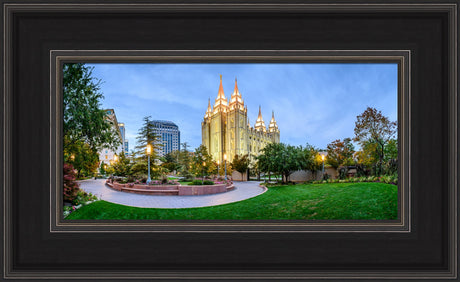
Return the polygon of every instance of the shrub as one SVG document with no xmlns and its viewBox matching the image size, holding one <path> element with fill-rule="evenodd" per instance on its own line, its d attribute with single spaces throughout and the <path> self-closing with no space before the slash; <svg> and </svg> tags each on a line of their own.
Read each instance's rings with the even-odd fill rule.
<svg viewBox="0 0 460 282">
<path fill-rule="evenodd" d="M 63 200 L 69 202 L 73 202 L 75 199 L 79 190 L 79 185 L 76 181 L 75 183 L 76 175 L 74 168 L 71 164 L 64 163 L 63 170 Z"/>
<path fill-rule="evenodd" d="M 91 201 L 98 199 L 97 198 L 96 196 L 91 194 L 92 193 L 86 193 L 85 191 L 81 190 L 79 190 L 73 202 L 74 205 L 86 204 L 84 203 Z"/>
<path fill-rule="evenodd" d="M 346 178 L 348 173 L 348 169 L 345 167 L 340 167 L 339 172 L 339 179 L 343 180 L 344 179 Z"/>
<path fill-rule="evenodd" d="M 191 185 L 214 185 L 214 182 L 209 180 L 203 180 L 205 181 L 199 180 L 194 180 L 190 183 L 188 184 Z"/>
</svg>

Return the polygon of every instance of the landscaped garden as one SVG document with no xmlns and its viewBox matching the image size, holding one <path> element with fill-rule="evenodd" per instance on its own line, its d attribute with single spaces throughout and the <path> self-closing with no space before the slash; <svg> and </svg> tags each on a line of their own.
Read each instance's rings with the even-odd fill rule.
<svg viewBox="0 0 460 282">
<path fill-rule="evenodd" d="M 164 220 L 172 219 L 179 220 L 231 220 L 272 219 L 333 220 L 354 220 L 358 219 L 377 220 L 397 220 L 398 191 L 397 185 L 375 182 L 366 183 L 334 183 L 312 184 L 282 185 L 269 187 L 267 192 L 256 197 L 242 201 L 223 205 L 199 208 L 166 209 L 152 208 L 141 208 L 125 206 L 103 201 L 98 201 L 82 207 L 69 215 L 66 219 L 141 219 Z"/>
</svg>

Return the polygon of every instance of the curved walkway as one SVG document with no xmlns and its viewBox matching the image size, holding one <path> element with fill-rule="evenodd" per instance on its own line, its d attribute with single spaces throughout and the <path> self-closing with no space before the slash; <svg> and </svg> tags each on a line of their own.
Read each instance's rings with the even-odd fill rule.
<svg viewBox="0 0 460 282">
<path fill-rule="evenodd" d="M 186 196 L 164 196 L 142 195 L 117 191 L 112 189 L 105 185 L 105 179 L 95 179 L 79 181 L 80 188 L 95 195 L 101 199 L 110 202 L 130 206 L 148 208 L 185 208 L 202 207 L 220 205 L 239 201 L 251 198 L 259 195 L 265 192 L 267 190 L 258 186 L 259 182 L 252 181 L 244 182 L 234 182 L 235 188 L 234 190 L 224 193 L 208 195 Z"/>
</svg>

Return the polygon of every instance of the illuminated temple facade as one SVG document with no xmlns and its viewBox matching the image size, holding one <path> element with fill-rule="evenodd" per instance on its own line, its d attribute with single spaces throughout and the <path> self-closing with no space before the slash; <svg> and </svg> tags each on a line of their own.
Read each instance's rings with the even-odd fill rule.
<svg viewBox="0 0 460 282">
<path fill-rule="evenodd" d="M 276 122 L 273 111 L 271 120 L 267 129 L 262 117 L 260 105 L 258 116 L 254 127 L 251 127 L 247 116 L 248 110 L 238 89 L 237 81 L 235 78 L 235 86 L 229 102 L 225 96 L 222 84 L 222 76 L 220 76 L 220 83 L 217 97 L 212 108 L 210 99 L 202 124 L 202 143 L 208 150 L 213 159 L 222 163 L 225 153 L 227 157 L 227 161 L 231 161 L 236 154 L 241 155 L 249 154 L 257 156 L 262 149 L 268 144 L 273 142 L 280 143 L 280 131 Z"/>
</svg>

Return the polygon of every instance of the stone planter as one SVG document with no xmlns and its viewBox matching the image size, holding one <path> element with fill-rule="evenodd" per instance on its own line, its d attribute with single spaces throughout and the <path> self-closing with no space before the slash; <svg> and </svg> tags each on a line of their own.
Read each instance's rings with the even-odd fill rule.
<svg viewBox="0 0 460 282">
<path fill-rule="evenodd" d="M 201 195 L 205 195 L 221 193 L 233 190 L 234 186 L 233 184 L 197 185 L 155 185 L 137 184 L 131 185 L 127 184 L 123 184 L 116 182 L 111 183 L 111 182 L 107 180 L 106 185 L 113 189 L 118 191 L 125 192 L 148 195 L 178 195 L 182 196 Z"/>
</svg>

